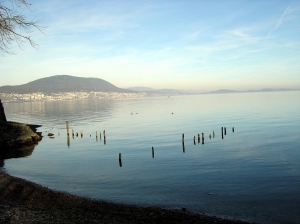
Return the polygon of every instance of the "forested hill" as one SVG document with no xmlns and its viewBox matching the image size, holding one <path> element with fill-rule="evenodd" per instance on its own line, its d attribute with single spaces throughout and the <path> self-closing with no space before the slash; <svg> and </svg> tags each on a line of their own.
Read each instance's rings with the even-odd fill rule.
<svg viewBox="0 0 300 224">
<path fill-rule="evenodd" d="M 93 91 L 96 92 L 120 92 L 125 93 L 136 92 L 131 90 L 123 89 L 119 88 L 108 82 L 102 79 L 96 78 L 85 78 L 66 75 L 56 75 L 58 76 L 53 76 L 39 79 L 22 85 L 12 86 L 0 86 L 0 93 L 17 93 L 21 94 L 28 93 L 41 92 L 46 93 L 69 92 L 80 92 L 78 91 L 89 92 Z"/>
</svg>

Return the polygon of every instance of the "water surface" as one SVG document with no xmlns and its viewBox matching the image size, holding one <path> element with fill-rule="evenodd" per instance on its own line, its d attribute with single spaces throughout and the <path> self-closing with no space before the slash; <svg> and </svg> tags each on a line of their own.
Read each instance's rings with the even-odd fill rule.
<svg viewBox="0 0 300 224">
<path fill-rule="evenodd" d="M 8 103 L 4 105 L 8 120 L 44 125 L 39 130 L 45 135 L 49 132 L 55 133 L 53 140 L 45 136 L 30 156 L 5 160 L 4 168 L 9 174 L 30 180 L 54 189 L 88 197 L 111 201 L 149 206 L 153 205 L 171 208 L 180 208 L 185 207 L 189 210 L 202 213 L 263 223 L 300 223 L 300 141 L 300 116 L 299 91 L 287 92 L 194 95 L 145 98 L 40 102 Z M 83 132 L 83 137 L 71 137 L 68 145 L 65 121 L 69 121 L 70 129 L 78 133 Z M 204 133 L 204 144 L 196 138 L 198 134 Z M 221 127 L 226 127 L 227 132 L 222 140 Z M 119 162 L 119 153 L 122 153 L 122 167 Z M 183 132 L 185 136 L 184 148 L 181 140 Z M 106 130 L 106 141 L 104 145 L 103 130 Z M 154 146 L 154 155 L 151 153 Z"/>
</svg>

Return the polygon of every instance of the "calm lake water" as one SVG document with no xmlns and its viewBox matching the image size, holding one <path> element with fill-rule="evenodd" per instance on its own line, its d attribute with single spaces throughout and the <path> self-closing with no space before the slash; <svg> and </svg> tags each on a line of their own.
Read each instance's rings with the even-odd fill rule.
<svg viewBox="0 0 300 224">
<path fill-rule="evenodd" d="M 43 125 L 39 130 L 43 132 L 44 137 L 29 156 L 4 160 L 4 170 L 11 175 L 24 178 L 50 188 L 88 197 L 116 202 L 181 209 L 185 207 L 191 211 L 224 217 L 264 223 L 300 223 L 300 91 L 293 92 L 282 92 L 227 94 L 214 94 L 124 99 L 88 100 L 49 102 L 8 103 L 4 105 L 8 120 Z M 65 121 L 69 121 L 70 131 L 83 132 L 83 137 L 71 137 L 68 145 Z M 204 144 L 198 142 L 198 133 L 205 136 Z M 221 127 L 226 127 L 227 132 L 222 140 Z M 46 136 L 48 131 L 54 133 L 53 139 Z M 122 167 L 119 162 L 119 153 L 122 153 Z M 104 144 L 103 131 L 106 130 L 106 144 Z M 181 139 L 184 132 L 185 142 L 183 147 Z M 101 131 L 103 138 L 98 137 Z"/>
</svg>

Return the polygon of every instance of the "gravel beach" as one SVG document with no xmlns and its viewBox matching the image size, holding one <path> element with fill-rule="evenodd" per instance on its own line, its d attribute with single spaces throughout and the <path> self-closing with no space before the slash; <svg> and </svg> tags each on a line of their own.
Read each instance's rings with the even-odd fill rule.
<svg viewBox="0 0 300 224">
<path fill-rule="evenodd" d="M 155 207 L 144 207 L 106 202 L 99 200 L 94 200 L 69 194 L 67 193 L 54 191 L 40 185 L 27 181 L 23 179 L 14 177 L 0 171 L 0 223 L 90 223 L 215 223 L 233 223 L 237 224 L 248 223 L 237 220 L 228 220 L 194 213 L 184 210 L 172 210 Z"/>
</svg>

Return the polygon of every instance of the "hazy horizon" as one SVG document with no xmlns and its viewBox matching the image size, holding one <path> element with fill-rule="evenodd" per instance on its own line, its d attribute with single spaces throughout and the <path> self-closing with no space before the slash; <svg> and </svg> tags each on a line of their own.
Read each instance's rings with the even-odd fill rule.
<svg viewBox="0 0 300 224">
<path fill-rule="evenodd" d="M 98 1 L 92 0 L 87 2 L 77 1 L 44 1 L 30 0 L 31 6 L 29 11 L 23 10 L 26 16 L 40 20 L 40 25 L 46 26 L 45 35 L 35 31 L 31 36 L 39 45 L 38 49 L 31 48 L 29 44 L 25 45 L 24 50 L 20 50 L 17 46 L 12 46 L 15 55 L 0 56 L 0 86 L 25 84 L 40 78 L 63 74 L 80 77 L 90 77 L 101 78 L 121 88 L 126 88 L 138 86 L 160 89 L 164 88 L 205 92 L 221 89 L 230 89 L 240 91 L 268 88 L 283 88 L 300 89 L 300 2 L 294 1 L 188 1 L 184 2 L 176 0 L 172 1 Z"/>
</svg>

